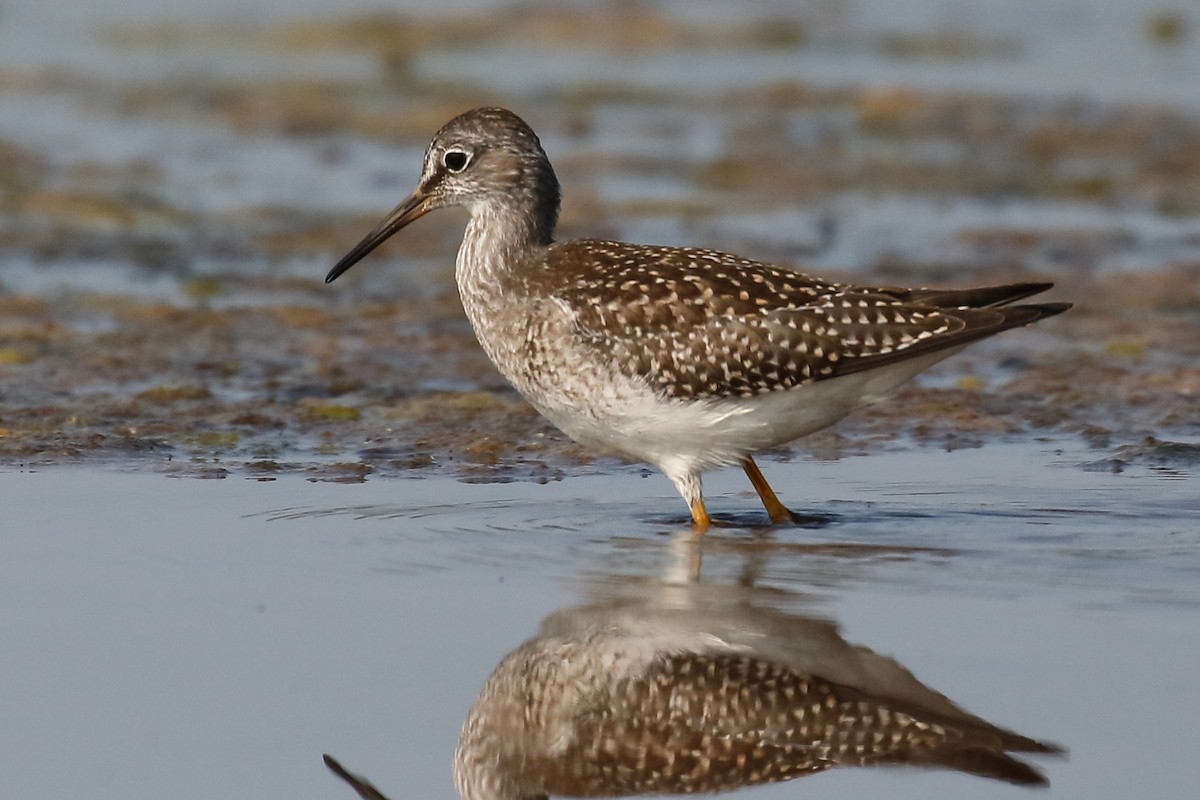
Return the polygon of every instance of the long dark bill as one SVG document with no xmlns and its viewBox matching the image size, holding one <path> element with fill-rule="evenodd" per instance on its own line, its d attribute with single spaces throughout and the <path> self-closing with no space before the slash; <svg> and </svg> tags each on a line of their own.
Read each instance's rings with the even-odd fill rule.
<svg viewBox="0 0 1200 800">
<path fill-rule="evenodd" d="M 388 238 L 412 222 L 428 213 L 431 209 L 428 203 L 428 196 L 417 190 L 410 195 L 373 229 L 329 271 L 325 279 L 327 284 L 333 281 L 372 251 Z"/>
</svg>

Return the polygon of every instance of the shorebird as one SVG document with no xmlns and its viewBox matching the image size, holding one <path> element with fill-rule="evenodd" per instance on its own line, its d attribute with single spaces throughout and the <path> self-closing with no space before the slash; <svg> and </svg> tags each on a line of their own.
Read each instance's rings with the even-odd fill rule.
<svg viewBox="0 0 1200 800">
<path fill-rule="evenodd" d="M 692 583 L 648 588 L 647 598 L 624 597 L 560 611 L 544 619 L 536 635 L 504 658 L 489 677 L 464 722 L 454 760 L 454 780 L 461 800 L 528 800 L 550 796 L 591 797 L 712 792 L 795 779 L 837 767 L 903 765 L 954 770 L 1024 786 L 1045 786 L 1045 775 L 1009 753 L 1064 754 L 1063 749 L 1005 729 L 967 712 L 892 659 L 845 640 L 831 621 L 754 605 L 753 595 L 742 588 Z M 387 800 L 382 793 L 326 755 L 326 764 L 368 800 Z"/>
<path fill-rule="evenodd" d="M 693 530 L 701 533 L 711 525 L 702 495 L 701 474 L 718 466 L 741 464 L 774 524 L 794 519 L 756 466 L 752 454 L 831 426 L 855 409 L 886 396 L 913 376 L 972 342 L 1066 311 L 1068 303 L 1008 305 L 1050 288 L 1050 283 L 1026 283 L 960 290 L 912 289 L 842 284 L 719 251 L 584 239 L 555 242 L 561 192 L 557 177 L 534 131 L 513 112 L 499 108 L 478 108 L 455 117 L 432 137 L 417 188 L 335 265 L 325 279 L 333 281 L 396 232 L 436 208 L 462 206 L 471 212 L 454 273 L 463 305 L 483 349 L 501 373 L 546 418 L 576 441 L 654 464 L 670 478 L 690 508 Z"/>
</svg>

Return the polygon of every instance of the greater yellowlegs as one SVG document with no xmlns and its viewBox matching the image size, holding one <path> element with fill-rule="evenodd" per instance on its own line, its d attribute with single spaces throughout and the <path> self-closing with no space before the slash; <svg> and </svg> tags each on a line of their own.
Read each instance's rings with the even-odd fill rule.
<svg viewBox="0 0 1200 800">
<path fill-rule="evenodd" d="M 717 251 L 583 239 L 556 243 L 553 238 L 560 205 L 560 185 L 537 136 L 523 120 L 506 109 L 481 107 L 454 118 L 432 137 L 417 188 L 332 268 L 325 281 L 333 281 L 390 236 L 434 208 L 465 206 L 471 215 L 454 269 L 464 308 L 481 345 L 496 367 L 536 409 L 574 440 L 655 464 L 670 478 L 689 506 L 694 530 L 701 533 L 710 523 L 701 492 L 701 474 L 735 462 L 743 467 L 774 523 L 792 519 L 751 458 L 754 453 L 830 426 L 856 408 L 885 396 L 913 376 L 972 342 L 1069 309 L 1068 303 L 1007 305 L 1050 288 L 1050 283 L 1026 283 L 962 290 L 910 289 L 840 284 Z"/>
</svg>

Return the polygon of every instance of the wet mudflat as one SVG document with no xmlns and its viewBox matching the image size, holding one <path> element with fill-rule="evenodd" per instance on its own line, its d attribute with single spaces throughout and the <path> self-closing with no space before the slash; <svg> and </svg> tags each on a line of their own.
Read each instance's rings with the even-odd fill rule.
<svg viewBox="0 0 1200 800">
<path fill-rule="evenodd" d="M 952 286 L 1046 279 L 1072 312 L 968 349 L 883 404 L 761 460 L 784 501 L 829 523 L 769 533 L 739 473 L 708 479 L 711 510 L 727 524 L 701 546 L 702 582 L 753 586 L 748 604 L 840 622 L 845 638 L 895 658 L 934 689 L 993 722 L 1070 748 L 1070 760 L 1034 759 L 1058 797 L 1184 796 L 1198 773 L 1179 753 L 1194 751 L 1200 586 L 1200 180 L 1200 18 L 1100 1 L 996 10 L 994 4 L 913 2 L 758 9 L 730 20 L 723 4 L 593 4 L 575 9 L 461 2 L 439 14 L 312 0 L 306 17 L 195 4 L 102 10 L 59 0 L 0 16 L 0 512 L 6 726 L 0 795 L 33 796 L 337 797 L 349 795 L 319 764 L 326 750 L 394 796 L 453 796 L 448 770 L 459 723 L 490 669 L 549 613 L 681 577 L 684 509 L 665 478 L 565 441 L 508 388 L 479 351 L 459 305 L 450 271 L 464 221 L 450 213 L 423 220 L 330 288 L 320 282 L 329 266 L 412 187 L 427 137 L 452 114 L 479 103 L 509 105 L 537 128 L 565 187 L 561 234 L 714 247 L 858 282 Z M 955 774 L 842 770 L 757 793 L 1012 797 L 1020 790 Z"/>
</svg>

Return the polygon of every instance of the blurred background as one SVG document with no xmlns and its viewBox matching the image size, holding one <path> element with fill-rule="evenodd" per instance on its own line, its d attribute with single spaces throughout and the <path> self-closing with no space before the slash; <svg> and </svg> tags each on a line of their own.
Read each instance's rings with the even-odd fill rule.
<svg viewBox="0 0 1200 800">
<path fill-rule="evenodd" d="M 328 266 L 412 187 L 430 134 L 456 113 L 479 104 L 508 105 L 538 130 L 566 188 L 560 234 L 713 247 L 839 277 L 918 286 L 1040 278 L 1059 282 L 1052 298 L 1078 304 L 1065 320 L 971 350 L 923 383 L 944 391 L 930 409 L 913 399 L 807 444 L 833 455 L 863 439 L 912 435 L 954 446 L 1000 429 L 1069 430 L 1108 450 L 1099 457 L 1162 459 L 1149 438 L 1196 432 L 1200 225 L 1200 11 L 1191 3 L 1130 4 L 1106 0 L 940 0 L 771 2 L 425 3 L 346 1 L 8 2 L 0 8 L 0 359 L 5 370 L 0 454 L 12 459 L 173 454 L 198 473 L 254 463 L 264 470 L 317 469 L 333 480 L 445 464 L 450 453 L 469 453 L 465 469 L 555 476 L 592 457 L 551 436 L 550 459 L 511 452 L 514 439 L 543 424 L 505 388 L 475 347 L 454 295 L 450 268 L 463 225 L 453 213 L 423 221 L 334 288 L 319 284 Z M 947 390 L 989 411 L 978 432 L 963 418 L 939 425 Z M 448 391 L 460 417 L 428 437 L 447 409 L 426 404 Z M 354 452 L 383 428 L 400 432 Z"/>
</svg>

